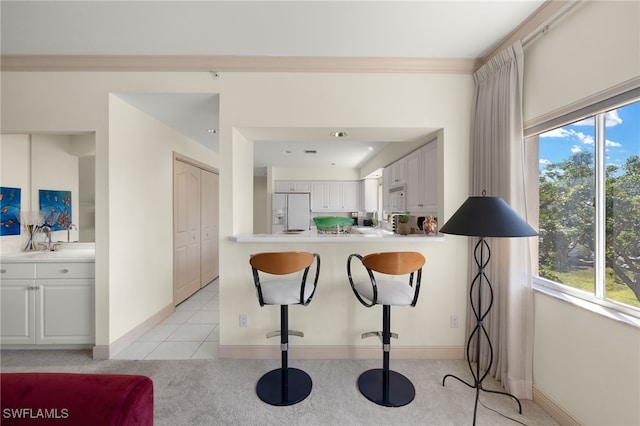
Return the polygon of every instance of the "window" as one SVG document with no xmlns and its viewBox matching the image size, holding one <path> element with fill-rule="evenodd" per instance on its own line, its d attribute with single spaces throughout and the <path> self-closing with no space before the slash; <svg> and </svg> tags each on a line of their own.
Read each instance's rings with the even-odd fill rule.
<svg viewBox="0 0 640 426">
<path fill-rule="evenodd" d="M 619 308 L 640 316 L 640 99 L 634 99 L 538 134 L 539 243 L 538 248 L 538 275 L 575 295 Z"/>
</svg>

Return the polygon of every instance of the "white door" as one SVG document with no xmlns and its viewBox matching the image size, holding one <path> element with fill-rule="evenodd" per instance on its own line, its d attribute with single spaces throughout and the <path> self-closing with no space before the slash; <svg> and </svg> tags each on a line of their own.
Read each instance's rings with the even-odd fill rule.
<svg viewBox="0 0 640 426">
<path fill-rule="evenodd" d="M 176 305 L 183 301 L 201 288 L 201 253 L 200 208 L 200 169 L 180 161 L 174 161 L 174 304 Z"/>
<path fill-rule="evenodd" d="M 203 287 L 217 277 L 219 273 L 218 251 L 219 239 L 218 211 L 219 187 L 218 174 L 205 170 L 201 170 L 201 197 L 200 201 L 201 207 L 201 287 Z"/>
<path fill-rule="evenodd" d="M 309 194 L 288 194 L 287 199 L 287 229 L 291 230 L 296 229 L 308 230 L 310 226 L 310 198 Z"/>
</svg>

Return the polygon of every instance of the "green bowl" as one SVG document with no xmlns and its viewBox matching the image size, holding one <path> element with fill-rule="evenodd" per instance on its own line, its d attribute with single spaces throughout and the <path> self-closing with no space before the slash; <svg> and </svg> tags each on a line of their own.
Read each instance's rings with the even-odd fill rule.
<svg viewBox="0 0 640 426">
<path fill-rule="evenodd" d="M 353 219 L 345 217 L 325 216 L 318 217 L 314 217 L 313 219 L 319 232 L 324 233 L 336 233 L 340 231 L 345 232 L 350 232 L 351 228 L 353 224 Z"/>
</svg>

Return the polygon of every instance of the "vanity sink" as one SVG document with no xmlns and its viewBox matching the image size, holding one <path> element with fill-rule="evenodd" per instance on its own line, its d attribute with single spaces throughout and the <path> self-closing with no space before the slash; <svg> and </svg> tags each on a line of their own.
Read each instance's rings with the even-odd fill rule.
<svg viewBox="0 0 640 426">
<path fill-rule="evenodd" d="M 59 244 L 58 249 L 55 251 L 42 250 L 44 251 L 28 251 L 6 254 L 2 254 L 2 261 L 16 261 L 20 262 L 33 261 L 40 261 L 45 260 L 52 261 L 61 260 L 59 261 L 78 259 L 85 261 L 95 259 L 95 243 L 68 243 L 55 243 Z"/>
</svg>

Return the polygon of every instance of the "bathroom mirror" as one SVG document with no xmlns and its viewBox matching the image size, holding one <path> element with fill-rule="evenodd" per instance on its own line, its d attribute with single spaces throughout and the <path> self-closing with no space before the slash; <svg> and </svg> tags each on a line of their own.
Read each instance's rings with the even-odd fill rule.
<svg viewBox="0 0 640 426">
<path fill-rule="evenodd" d="M 40 209 L 39 190 L 62 190 L 71 191 L 72 213 L 71 221 L 77 228 L 77 232 L 72 226 L 70 232 L 62 230 L 53 233 L 53 241 L 64 241 L 95 242 L 95 133 L 76 133 L 62 134 L 55 134 L 31 134 L 30 141 L 31 147 L 29 160 L 31 173 L 30 182 L 30 195 L 31 209 L 36 210 Z"/>
</svg>

